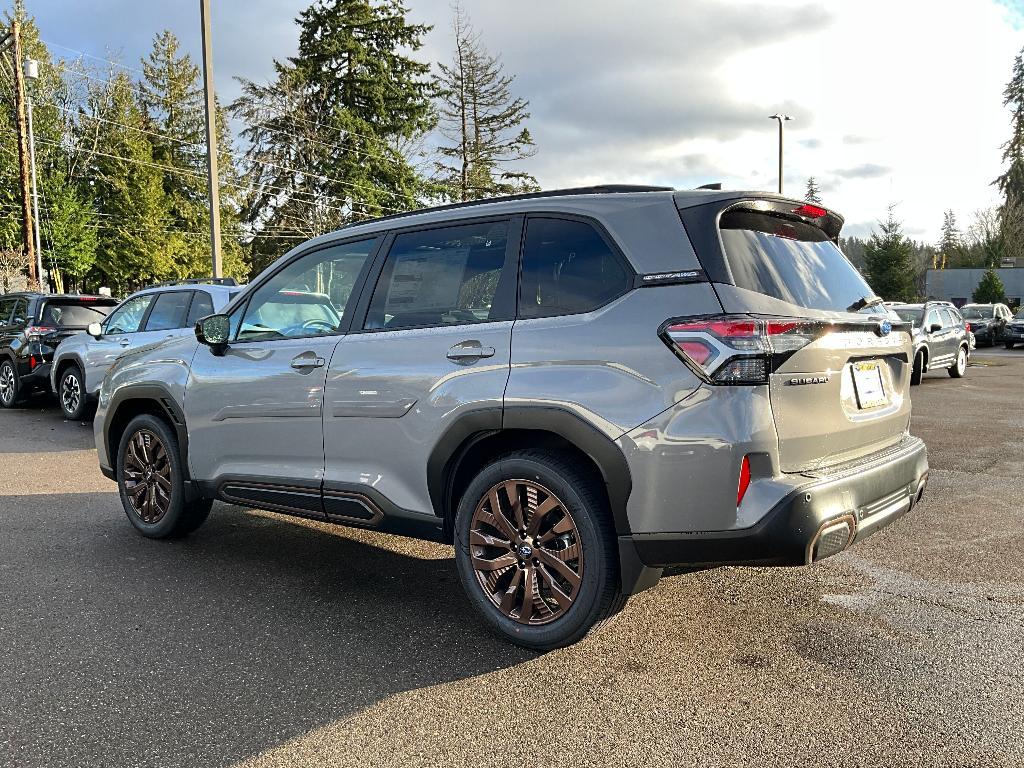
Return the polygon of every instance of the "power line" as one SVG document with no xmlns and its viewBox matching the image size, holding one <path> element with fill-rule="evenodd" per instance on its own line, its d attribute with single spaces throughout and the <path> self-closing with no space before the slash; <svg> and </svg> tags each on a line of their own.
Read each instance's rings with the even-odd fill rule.
<svg viewBox="0 0 1024 768">
<path fill-rule="evenodd" d="M 144 71 L 126 65 L 112 60 L 90 54 L 80 50 L 39 38 L 41 42 L 48 46 L 59 48 L 79 55 L 88 58 L 107 63 L 113 66 L 123 68 L 136 73 L 145 75 Z"/>
</svg>

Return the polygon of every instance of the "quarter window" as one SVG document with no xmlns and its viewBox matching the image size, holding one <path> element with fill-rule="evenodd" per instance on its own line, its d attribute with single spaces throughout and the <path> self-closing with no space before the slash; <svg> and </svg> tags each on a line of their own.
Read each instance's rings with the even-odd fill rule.
<svg viewBox="0 0 1024 768">
<path fill-rule="evenodd" d="M 133 333 L 138 331 L 148 308 L 153 298 L 153 294 L 145 294 L 128 299 L 107 318 L 105 328 L 105 334 L 116 334 Z"/>
<path fill-rule="evenodd" d="M 597 308 L 625 292 L 631 284 L 630 276 L 620 260 L 592 225 L 579 221 L 548 218 L 529 218 L 522 260 L 522 281 L 519 303 L 519 316 L 523 318 L 538 318 L 587 312 Z"/>
<path fill-rule="evenodd" d="M 146 331 L 157 331 L 175 329 L 184 327 L 192 292 L 190 291 L 179 290 L 166 292 L 157 296 L 146 324 Z"/>
<path fill-rule="evenodd" d="M 6 326 L 12 315 L 15 302 L 14 298 L 5 300 L 0 300 L 0 326 Z"/>
<path fill-rule="evenodd" d="M 266 340 L 331 335 L 339 331 L 354 285 L 377 240 L 364 240 L 357 242 L 331 246 L 304 255 L 284 268 L 256 290 L 246 306 L 236 340 Z"/>
<path fill-rule="evenodd" d="M 11 320 L 11 325 L 17 328 L 21 328 L 27 325 L 28 321 L 28 302 L 24 299 L 20 299 L 15 302 L 13 313 Z"/>
<path fill-rule="evenodd" d="M 506 318 L 496 305 L 505 260 L 508 237 L 508 221 L 498 221 L 437 228 L 401 234 L 395 238 L 374 291 L 365 325 L 366 329 L 388 329 L 471 324 Z"/>
</svg>

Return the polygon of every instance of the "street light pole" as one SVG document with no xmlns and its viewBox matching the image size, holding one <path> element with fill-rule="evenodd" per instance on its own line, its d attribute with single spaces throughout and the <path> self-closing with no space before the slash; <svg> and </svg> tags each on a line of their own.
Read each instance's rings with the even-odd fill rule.
<svg viewBox="0 0 1024 768">
<path fill-rule="evenodd" d="M 784 134 L 784 122 L 792 120 L 791 116 L 780 113 L 778 113 L 769 117 L 769 119 L 774 119 L 778 121 L 778 193 L 783 194 L 783 156 Z"/>
<path fill-rule="evenodd" d="M 212 50 L 209 0 L 200 0 L 202 40 L 202 51 L 205 103 L 206 132 L 208 155 L 208 194 L 210 213 L 211 248 L 212 262 L 212 276 L 216 278 L 222 277 L 223 271 L 221 246 L 219 192 L 219 179 L 217 150 L 216 115 L 216 104 L 214 96 Z"/>
</svg>

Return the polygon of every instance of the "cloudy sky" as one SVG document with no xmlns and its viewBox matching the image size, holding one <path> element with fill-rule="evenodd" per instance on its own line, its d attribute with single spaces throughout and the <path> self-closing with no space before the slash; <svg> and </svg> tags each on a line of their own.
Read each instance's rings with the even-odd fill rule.
<svg viewBox="0 0 1024 768">
<path fill-rule="evenodd" d="M 785 191 L 801 195 L 807 176 L 819 179 L 825 203 L 847 216 L 846 234 L 866 234 L 891 202 L 913 238 L 935 241 L 945 208 L 952 208 L 965 228 L 975 210 L 998 202 L 990 181 L 1000 173 L 1000 146 L 1009 134 L 1009 114 L 1000 102 L 1015 56 L 1024 46 L 1024 0 L 643 0 L 463 0 L 464 7 L 492 52 L 500 52 L 519 94 L 532 102 L 529 126 L 540 151 L 527 165 L 545 188 L 600 182 L 659 183 L 685 188 L 719 180 L 731 188 L 774 189 L 776 184 L 776 129 L 767 116 L 780 110 L 795 117 L 787 126 Z M 199 2 L 124 0 L 26 0 L 54 54 L 75 57 L 63 46 L 135 67 L 157 31 L 169 27 L 199 59 Z M 294 54 L 297 34 L 293 18 L 311 0 L 212 0 L 215 78 L 220 97 L 227 103 L 239 92 L 233 77 L 269 78 L 273 59 Z M 448 60 L 451 47 L 449 0 L 407 0 L 412 20 L 435 25 L 419 55 L 426 61 Z"/>
</svg>

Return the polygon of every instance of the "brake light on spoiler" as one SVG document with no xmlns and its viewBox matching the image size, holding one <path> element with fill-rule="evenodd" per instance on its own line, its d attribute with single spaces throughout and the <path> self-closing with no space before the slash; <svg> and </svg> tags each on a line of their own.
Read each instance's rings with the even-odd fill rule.
<svg viewBox="0 0 1024 768">
<path fill-rule="evenodd" d="M 721 316 L 699 320 L 669 321 L 662 326 L 660 336 L 695 372 L 711 384 L 728 385 L 754 385 L 767 383 L 769 374 L 775 371 L 783 361 L 797 351 L 832 329 L 832 323 L 779 318 L 771 319 L 753 319 L 745 317 Z"/>
</svg>

